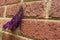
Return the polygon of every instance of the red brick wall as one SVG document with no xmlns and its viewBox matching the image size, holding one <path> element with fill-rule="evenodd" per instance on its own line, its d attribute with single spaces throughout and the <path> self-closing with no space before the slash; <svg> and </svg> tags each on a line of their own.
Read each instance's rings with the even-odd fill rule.
<svg viewBox="0 0 60 40">
<path fill-rule="evenodd" d="M 21 6 L 22 4 L 24 11 L 24 15 L 22 16 L 24 16 L 22 20 L 22 25 L 14 32 L 9 31 L 7 30 L 8 31 L 3 31 L 2 40 L 60 40 L 60 7 L 59 3 L 60 5 L 60 0 L 0 0 L 0 27 L 1 29 L 3 25 L 10 20 L 11 20 L 11 19 L 18 11 L 19 10 L 19 6 Z"/>
</svg>

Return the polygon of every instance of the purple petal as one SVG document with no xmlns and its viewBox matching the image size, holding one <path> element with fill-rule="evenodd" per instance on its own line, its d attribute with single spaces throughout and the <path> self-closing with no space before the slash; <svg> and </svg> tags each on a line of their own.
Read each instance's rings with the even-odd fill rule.
<svg viewBox="0 0 60 40">
<path fill-rule="evenodd" d="M 9 23 L 8 21 L 7 23 L 3 25 L 3 27 L 4 29 L 8 28 L 10 24 Z"/>
<path fill-rule="evenodd" d="M 23 7 L 21 5 L 20 8 L 18 12 L 16 14 L 11 20 L 12 21 L 7 22 L 3 27 L 5 30 L 7 28 L 11 30 L 12 31 L 16 30 L 19 26 L 20 23 L 21 25 L 23 14 Z"/>
</svg>

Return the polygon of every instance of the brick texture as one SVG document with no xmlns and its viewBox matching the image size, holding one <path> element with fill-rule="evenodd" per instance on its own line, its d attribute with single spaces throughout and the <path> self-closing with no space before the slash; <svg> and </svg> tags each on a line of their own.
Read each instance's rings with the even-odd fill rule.
<svg viewBox="0 0 60 40">
<path fill-rule="evenodd" d="M 24 16 L 30 17 L 33 16 L 31 17 L 43 18 L 46 16 L 45 13 L 45 9 L 44 8 L 46 7 L 45 2 L 25 2 L 27 3 L 22 3 L 22 4 L 24 11 Z M 11 16 L 15 15 L 18 11 L 19 10 L 19 6 L 17 5 L 10 5 L 12 6 L 8 6 L 7 9 L 7 16 L 11 17 Z M 19 5 L 21 5 L 20 3 Z"/>
<path fill-rule="evenodd" d="M 33 16 L 42 18 L 43 16 L 43 19 L 46 15 L 45 14 L 45 9 L 44 8 L 46 7 L 45 2 L 29 2 L 31 3 L 27 2 L 29 3 L 24 3 L 23 8 L 24 6 L 24 12 L 26 16 Z"/>
<path fill-rule="evenodd" d="M 5 0 L 5 4 L 11 3 L 15 3 L 21 1 L 19 0 L 12 0 L 14 1 L 10 0 Z"/>
<path fill-rule="evenodd" d="M 5 33 L 3 33 L 2 40 L 25 40 L 25 39 L 12 35 Z"/>
<path fill-rule="evenodd" d="M 60 17 L 60 0 L 51 0 L 51 7 L 49 12 L 49 16 L 52 17 Z"/>
<path fill-rule="evenodd" d="M 21 0 L 12 0 L 14 1 L 10 0 L 0 0 L 0 5 L 11 4 L 12 3 L 16 3 L 20 1 Z"/>
<path fill-rule="evenodd" d="M 0 7 L 0 17 L 4 17 L 3 16 L 5 9 L 4 7 Z"/>
<path fill-rule="evenodd" d="M 11 31 L 7 29 L 8 30 L 3 30 L 4 32 L 2 36 L 2 40 L 26 40 L 27 39 L 28 40 L 32 39 L 30 40 L 60 40 L 60 6 L 59 3 L 60 5 L 60 0 L 50 0 L 52 1 L 48 0 L 40 0 L 42 1 L 38 0 L 0 0 L 0 36 L 1 34 L 2 31 L 1 31 L 4 24 L 11 20 L 12 17 L 19 11 L 19 7 L 22 6 L 23 8 L 24 13 L 23 11 L 24 14 L 23 16 L 24 16 L 22 20 L 22 25 L 21 23 L 19 30 L 17 27 L 17 30 L 13 32 L 11 32 Z M 6 6 L 6 11 L 5 9 Z M 58 17 L 59 19 L 57 19 Z M 22 38 L 23 36 L 24 38 Z M 24 39 L 25 37 L 26 39 Z M 49 19 L 50 18 L 52 19 Z M 18 35 L 20 36 L 17 36 Z"/>
<path fill-rule="evenodd" d="M 0 0 L 0 5 L 4 4 L 4 0 Z"/>
<path fill-rule="evenodd" d="M 6 15 L 7 17 L 11 17 L 15 15 L 19 10 L 19 6 L 17 5 L 10 5 L 12 6 L 8 6 L 7 9 Z"/>
<path fill-rule="evenodd" d="M 34 38 L 44 40 L 42 39 L 47 40 L 60 40 L 60 22 L 59 21 L 49 20 L 38 20 L 34 19 L 36 20 L 30 19 L 26 19 L 28 20 L 24 20 L 22 23 L 21 30 L 20 31 L 23 35 L 28 36 Z"/>
<path fill-rule="evenodd" d="M 51 40 L 60 40 L 60 21 L 50 20 L 43 20 L 39 19 L 41 20 L 37 19 L 38 20 L 34 19 L 23 19 L 22 24 L 20 27 L 21 31 L 20 29 L 21 34 L 27 37 L 27 36 L 33 38 L 39 39 L 40 40 L 40 39 L 43 40 L 43 39 L 46 40 L 44 39 Z M 1 24 L 0 25 L 3 26 L 3 24 L 10 20 L 11 19 L 0 19 L 1 21 L 0 22 Z M 14 38 L 14 37 L 13 36 L 13 38 Z M 6 38 L 6 40 L 7 40 L 7 39 Z"/>
</svg>

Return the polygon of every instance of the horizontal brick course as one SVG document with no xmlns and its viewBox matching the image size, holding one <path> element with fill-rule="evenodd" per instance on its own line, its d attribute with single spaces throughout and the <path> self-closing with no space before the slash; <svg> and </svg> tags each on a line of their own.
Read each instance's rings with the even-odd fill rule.
<svg viewBox="0 0 60 40">
<path fill-rule="evenodd" d="M 12 0 L 14 1 L 10 0 L 6 0 L 5 3 L 6 4 L 11 3 L 15 3 L 21 1 L 19 0 Z"/>
<path fill-rule="evenodd" d="M 49 13 L 49 17 L 60 17 L 60 0 L 51 0 L 51 5 Z"/>
<path fill-rule="evenodd" d="M 5 7 L 0 7 L 0 17 L 4 17 L 3 16 L 5 10 Z"/>
<path fill-rule="evenodd" d="M 27 36 L 38 39 L 42 39 L 41 40 L 43 39 L 46 40 L 44 39 L 49 40 L 60 40 L 60 22 L 59 21 L 49 20 L 38 20 L 34 19 L 36 20 L 30 19 L 26 19 L 28 20 L 24 20 L 22 23 L 20 32 L 24 35 Z"/>
<path fill-rule="evenodd" d="M 28 36 L 32 38 L 40 39 L 44 39 L 45 40 L 46 39 L 51 40 L 49 39 L 53 40 L 57 39 L 55 40 L 60 40 L 60 21 L 50 20 L 43 20 L 39 19 L 41 20 L 37 19 L 23 19 L 22 24 L 20 28 L 21 30 L 20 29 L 21 34 L 25 35 L 23 36 Z M 11 19 L 0 19 L 1 21 L 0 22 L 0 26 L 4 26 L 2 25 L 4 24 Z"/>
<path fill-rule="evenodd" d="M 12 16 L 13 16 L 18 12 L 19 8 L 19 6 L 23 6 L 24 14 L 24 16 L 30 17 L 33 16 L 31 17 L 43 18 L 46 16 L 45 11 L 45 9 L 44 9 L 46 6 L 45 2 L 24 2 L 26 3 L 22 3 L 17 5 L 11 5 L 7 7 L 7 16 L 11 17 Z"/>
<path fill-rule="evenodd" d="M 25 39 L 18 37 L 17 36 L 6 33 L 3 33 L 2 38 L 2 40 L 25 40 Z"/>
<path fill-rule="evenodd" d="M 12 0 L 14 1 L 10 0 L 0 0 L 0 5 L 11 4 L 12 3 L 16 3 L 20 1 L 21 0 Z"/>
</svg>

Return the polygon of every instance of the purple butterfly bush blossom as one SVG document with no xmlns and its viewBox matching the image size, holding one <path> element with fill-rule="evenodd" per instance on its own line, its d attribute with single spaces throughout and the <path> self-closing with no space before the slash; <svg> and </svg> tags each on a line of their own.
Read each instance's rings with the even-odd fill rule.
<svg viewBox="0 0 60 40">
<path fill-rule="evenodd" d="M 21 6 L 20 5 L 19 10 L 16 14 L 17 15 L 13 16 L 13 18 L 5 24 L 3 25 L 3 29 L 6 29 L 7 28 L 12 31 L 15 31 L 21 23 L 22 22 L 23 12 L 24 14 L 23 9 L 23 7 Z"/>
</svg>

